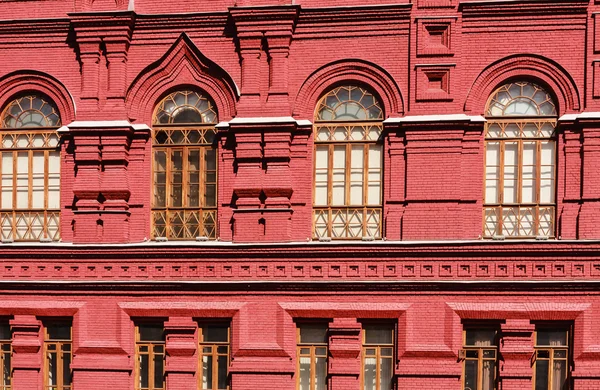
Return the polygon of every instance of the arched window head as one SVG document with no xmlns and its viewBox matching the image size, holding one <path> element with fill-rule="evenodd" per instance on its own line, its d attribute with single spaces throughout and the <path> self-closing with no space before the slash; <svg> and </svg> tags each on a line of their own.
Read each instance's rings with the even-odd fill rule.
<svg viewBox="0 0 600 390">
<path fill-rule="evenodd" d="M 206 124 L 217 123 L 217 113 L 216 108 L 213 102 L 205 96 L 200 93 L 188 90 L 174 92 L 165 97 L 158 105 L 155 111 L 153 122 L 154 125 L 174 124 Z"/>
<path fill-rule="evenodd" d="M 348 85 L 335 88 L 322 97 L 317 105 L 315 120 L 320 121 L 352 121 L 379 120 L 383 120 L 383 112 L 379 102 L 373 94 L 362 87 Z"/>
<path fill-rule="evenodd" d="M 490 98 L 486 112 L 486 116 L 496 117 L 501 116 L 556 116 L 556 106 L 550 94 L 543 88 L 531 82 L 519 81 L 520 82 L 509 83 L 502 86 L 495 91 Z"/>
<path fill-rule="evenodd" d="M 61 123 L 57 108 L 49 99 L 38 95 L 31 94 L 17 98 L 9 103 L 4 110 L 2 114 L 1 124 L 2 128 L 13 129 L 44 127 L 59 127 Z"/>
</svg>

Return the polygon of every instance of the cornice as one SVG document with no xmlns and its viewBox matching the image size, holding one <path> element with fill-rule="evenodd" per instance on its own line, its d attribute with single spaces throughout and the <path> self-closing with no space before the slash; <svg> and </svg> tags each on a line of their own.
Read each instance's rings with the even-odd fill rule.
<svg viewBox="0 0 600 390">
<path fill-rule="evenodd" d="M 305 8 L 301 9 L 296 28 L 295 39 L 310 38 L 349 37 L 379 35 L 397 35 L 398 33 L 407 34 L 409 29 L 412 5 L 407 3 L 390 5 L 345 7 L 311 8 Z"/>
<path fill-rule="evenodd" d="M 136 15 L 134 30 L 134 41 L 150 39 L 164 38 L 167 36 L 179 36 L 183 30 L 189 35 L 194 35 L 199 32 L 213 36 L 222 36 L 227 27 L 229 12 L 216 12 L 214 13 L 180 14 L 175 14 L 145 15 L 147 14 Z M 155 35 L 160 34 L 159 38 Z"/>
<path fill-rule="evenodd" d="M 20 46 L 62 44 L 66 41 L 70 28 L 70 20 L 66 18 L 56 19 L 4 20 L 0 21 L 0 47 L 16 45 Z"/>
</svg>

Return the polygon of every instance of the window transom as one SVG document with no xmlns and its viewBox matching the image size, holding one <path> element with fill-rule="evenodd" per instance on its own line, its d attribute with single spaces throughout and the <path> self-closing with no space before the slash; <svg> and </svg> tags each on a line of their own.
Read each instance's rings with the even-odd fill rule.
<svg viewBox="0 0 600 390">
<path fill-rule="evenodd" d="M 547 91 L 541 87 L 531 82 L 514 82 L 502 86 L 496 90 L 489 100 L 486 116 L 556 116 L 556 108 L 552 98 Z"/>
<path fill-rule="evenodd" d="M 174 124 L 188 124 L 192 123 L 196 124 L 203 123 L 217 123 L 217 113 L 213 102 L 203 95 L 197 92 L 188 90 L 174 92 L 165 97 L 158 105 L 155 111 L 153 122 L 155 125 Z"/>
<path fill-rule="evenodd" d="M 315 121 L 340 121 L 383 120 L 383 113 L 380 104 L 373 94 L 363 88 L 356 86 L 341 86 L 332 90 L 320 99 L 317 107 Z"/>
<path fill-rule="evenodd" d="M 16 99 L 9 103 L 2 114 L 1 127 L 9 129 L 15 129 L 37 127 L 56 127 L 60 126 L 60 119 L 57 108 L 52 103 L 37 95 L 27 95 Z"/>
</svg>

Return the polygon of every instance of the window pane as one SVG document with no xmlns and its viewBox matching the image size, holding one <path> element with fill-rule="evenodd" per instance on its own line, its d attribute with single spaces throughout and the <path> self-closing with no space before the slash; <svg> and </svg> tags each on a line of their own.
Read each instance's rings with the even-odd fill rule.
<svg viewBox="0 0 600 390">
<path fill-rule="evenodd" d="M 158 355 L 154 355 L 154 387 L 158 389 L 163 387 L 164 367 L 164 356 L 161 354 L 156 354 Z"/>
<path fill-rule="evenodd" d="M 71 360 L 71 354 L 69 353 L 64 353 L 63 355 L 62 353 L 63 363 L 63 385 L 68 386 L 71 384 L 71 372 L 70 368 Z"/>
<path fill-rule="evenodd" d="M 345 167 L 346 161 L 346 146 L 335 146 L 333 153 L 332 189 L 332 205 L 345 205 L 346 201 L 345 194 L 346 185 L 345 181 L 346 171 Z"/>
<path fill-rule="evenodd" d="M 188 168 L 187 172 L 188 178 L 188 207 L 199 207 L 200 203 L 200 150 L 196 149 L 197 150 L 188 150 Z"/>
<path fill-rule="evenodd" d="M 3 358 L 3 365 L 2 369 L 3 373 L 3 385 L 8 386 L 12 385 L 11 384 L 11 377 L 12 373 L 11 368 L 11 353 L 9 352 L 5 352 Z"/>
<path fill-rule="evenodd" d="M 376 357 L 365 357 L 364 360 L 364 374 L 363 372 L 364 380 L 364 390 L 376 390 Z"/>
<path fill-rule="evenodd" d="M 228 342 L 228 326 L 218 326 L 212 325 L 214 326 L 203 326 L 202 328 L 203 342 Z"/>
<path fill-rule="evenodd" d="M 540 203 L 554 203 L 554 181 L 555 171 L 554 167 L 555 155 L 555 141 L 541 141 L 541 148 L 540 189 Z"/>
<path fill-rule="evenodd" d="M 522 174 L 522 194 L 521 203 L 532 203 L 536 202 L 536 160 L 537 142 L 523 142 Z"/>
<path fill-rule="evenodd" d="M 515 142 L 505 142 L 504 161 L 504 203 L 517 203 L 517 190 L 518 168 L 518 144 Z"/>
<path fill-rule="evenodd" d="M 567 332 L 563 330 L 539 330 L 536 332 L 537 336 L 537 341 L 536 345 L 545 346 L 567 346 Z"/>
<path fill-rule="evenodd" d="M 47 352 L 48 372 L 48 385 L 56 385 L 58 381 L 58 364 L 57 353 L 55 352 L 49 352 L 48 354 Z"/>
<path fill-rule="evenodd" d="M 494 345 L 495 341 L 496 331 L 492 329 L 467 329 L 466 332 L 466 336 L 465 345 L 472 346 L 490 346 Z"/>
<path fill-rule="evenodd" d="M 567 372 L 567 362 L 564 360 L 554 360 L 552 368 L 553 371 L 552 376 L 552 390 L 563 390 L 566 388 Z"/>
<path fill-rule="evenodd" d="M 56 151 L 49 151 L 48 154 L 48 203 L 47 205 L 48 209 L 60 209 L 60 152 Z"/>
<path fill-rule="evenodd" d="M 391 390 L 392 386 L 392 359 L 388 358 L 381 359 L 380 372 L 381 386 L 381 390 Z"/>
<path fill-rule="evenodd" d="M 363 193 L 364 171 L 364 145 L 352 145 L 351 150 L 351 156 L 350 187 L 350 205 L 363 205 Z"/>
<path fill-rule="evenodd" d="M 171 158 L 171 206 L 176 207 L 183 207 L 182 186 L 183 170 L 183 156 L 181 151 L 177 150 L 172 151 Z"/>
<path fill-rule="evenodd" d="M 71 340 L 71 326 L 62 324 L 50 324 L 46 326 L 47 335 L 49 340 Z"/>
<path fill-rule="evenodd" d="M 217 180 L 216 175 L 216 149 L 205 149 L 204 156 L 205 154 L 205 168 L 206 172 L 205 183 L 205 195 L 204 206 L 209 207 L 216 207 L 217 203 L 216 204 L 217 193 L 216 184 Z"/>
<path fill-rule="evenodd" d="M 314 204 L 317 206 L 322 206 L 327 205 L 327 196 L 328 174 L 328 146 L 323 146 L 321 145 L 316 147 L 315 158 L 315 165 L 316 169 L 315 174 L 315 195 Z"/>
<path fill-rule="evenodd" d="M 495 361 L 483 361 L 482 384 L 482 390 L 494 390 L 495 376 Z"/>
<path fill-rule="evenodd" d="M 464 390 L 476 390 L 477 388 L 478 364 L 478 360 L 465 360 L 465 365 Z"/>
<path fill-rule="evenodd" d="M 373 325 L 364 325 L 365 337 L 365 344 L 393 344 L 393 329 L 391 326 Z"/>
<path fill-rule="evenodd" d="M 213 361 L 211 356 L 203 356 L 202 359 L 202 370 L 203 380 L 202 378 L 203 384 L 203 389 L 212 389 L 212 365 Z"/>
<path fill-rule="evenodd" d="M 28 153 L 19 152 L 17 155 L 17 209 L 27 209 L 29 206 L 28 198 L 29 190 L 29 164 Z"/>
<path fill-rule="evenodd" d="M 149 382 L 149 356 L 144 354 L 139 356 L 139 381 L 140 387 L 144 388 L 148 388 Z"/>
<path fill-rule="evenodd" d="M 382 161 L 381 152 L 381 145 L 372 145 L 369 147 L 368 164 L 368 198 L 366 203 L 369 205 L 381 205 L 381 165 Z"/>
<path fill-rule="evenodd" d="M 140 341 L 164 341 L 164 328 L 162 324 L 142 324 L 138 326 L 139 332 L 139 337 Z"/>
<path fill-rule="evenodd" d="M 227 356 L 219 356 L 218 359 L 218 389 L 226 389 L 227 387 L 227 376 L 228 364 L 228 360 Z"/>
<path fill-rule="evenodd" d="M 299 369 L 300 373 L 299 378 L 299 386 L 300 390 L 310 390 L 310 357 L 299 357 Z"/>
<path fill-rule="evenodd" d="M 315 386 L 315 390 L 326 390 L 326 385 L 327 367 L 326 358 L 322 357 L 317 357 L 316 360 Z"/>
<path fill-rule="evenodd" d="M 307 344 L 325 344 L 328 342 L 327 337 L 327 324 L 301 324 L 300 327 L 300 343 Z"/>
<path fill-rule="evenodd" d="M 11 209 L 13 204 L 13 196 L 12 198 L 13 190 L 13 152 L 2 152 L 2 209 Z"/>
<path fill-rule="evenodd" d="M 498 197 L 499 193 L 498 190 L 500 174 L 500 142 L 486 142 L 486 184 L 485 203 L 498 203 L 499 201 Z"/>
<path fill-rule="evenodd" d="M 548 369 L 549 361 L 547 360 L 536 360 L 535 379 L 535 390 L 548 390 L 548 377 L 549 373 Z"/>
</svg>

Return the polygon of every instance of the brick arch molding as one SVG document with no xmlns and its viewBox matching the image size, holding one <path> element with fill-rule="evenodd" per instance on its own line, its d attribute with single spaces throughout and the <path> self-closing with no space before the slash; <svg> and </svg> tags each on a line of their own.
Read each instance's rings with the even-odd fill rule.
<svg viewBox="0 0 600 390">
<path fill-rule="evenodd" d="M 62 82 L 50 75 L 42 72 L 31 70 L 23 70 L 7 74 L 0 78 L 0 106 L 0 110 L 4 109 L 5 105 L 17 95 L 30 91 L 34 93 L 37 92 L 45 95 L 54 102 L 58 109 L 62 124 L 68 124 L 75 120 L 76 112 L 75 104 L 71 95 Z"/>
<path fill-rule="evenodd" d="M 155 104 L 167 93 L 179 88 L 195 87 L 204 91 L 214 102 L 217 107 L 219 119 L 227 121 L 235 116 L 236 104 L 239 97 L 239 91 L 234 81 L 226 71 L 203 55 L 187 35 L 183 33 L 166 52 L 164 56 L 143 70 L 132 83 L 127 92 L 126 101 L 129 118 L 132 122 L 151 123 Z"/>
<path fill-rule="evenodd" d="M 580 110 L 580 97 L 575 83 L 571 76 L 557 63 L 541 56 L 529 55 L 516 55 L 503 58 L 490 65 L 481 72 L 469 90 L 464 107 L 465 112 L 483 115 L 489 97 L 495 88 L 511 80 L 522 79 L 536 81 L 549 88 L 549 92 L 554 95 L 558 102 L 557 113 L 562 114 Z"/>
<path fill-rule="evenodd" d="M 321 67 L 310 75 L 301 86 L 294 105 L 293 116 L 300 119 L 313 119 L 315 107 L 319 98 L 328 90 L 336 85 L 355 82 L 368 87 L 378 96 L 384 109 L 385 117 L 392 117 L 401 116 L 404 111 L 403 99 L 399 88 L 392 77 L 381 67 L 366 61 L 355 59 L 348 59 L 334 62 Z"/>
</svg>

